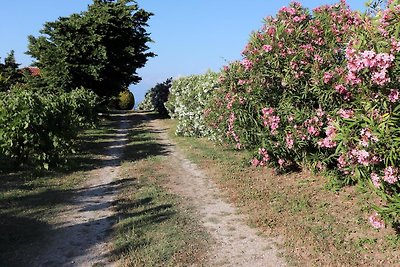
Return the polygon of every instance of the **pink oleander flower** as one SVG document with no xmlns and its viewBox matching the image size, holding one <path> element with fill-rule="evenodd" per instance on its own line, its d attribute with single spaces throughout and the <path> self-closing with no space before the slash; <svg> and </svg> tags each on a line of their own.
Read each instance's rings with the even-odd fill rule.
<svg viewBox="0 0 400 267">
<path fill-rule="evenodd" d="M 392 39 L 391 44 L 391 53 L 400 52 L 400 41 L 396 41 L 395 39 Z"/>
<path fill-rule="evenodd" d="M 399 99 L 400 94 L 399 90 L 395 89 L 391 89 L 388 97 L 390 102 L 397 102 Z"/>
<path fill-rule="evenodd" d="M 352 118 L 354 115 L 354 111 L 349 109 L 341 109 L 338 111 L 338 115 L 342 118 Z"/>
<path fill-rule="evenodd" d="M 279 11 L 279 12 L 283 12 L 287 13 L 291 15 L 295 15 L 296 14 L 296 10 L 294 8 L 290 7 L 282 7 Z"/>
<path fill-rule="evenodd" d="M 324 78 L 324 83 L 326 84 L 330 82 L 332 80 L 333 76 L 330 72 L 325 72 L 324 75 L 323 80 Z"/>
<path fill-rule="evenodd" d="M 294 118 L 293 116 L 288 116 L 287 120 L 289 121 L 287 122 L 291 122 L 295 119 Z"/>
<path fill-rule="evenodd" d="M 320 108 L 316 110 L 316 115 L 319 117 L 323 117 L 325 114 L 325 112 Z"/>
<path fill-rule="evenodd" d="M 269 52 L 273 50 L 271 49 L 273 49 L 271 45 L 263 45 L 262 48 L 265 52 Z"/>
<path fill-rule="evenodd" d="M 338 85 L 335 85 L 335 89 L 339 94 L 343 94 L 347 93 L 347 90 L 345 86 L 340 84 L 336 84 Z"/>
<path fill-rule="evenodd" d="M 253 165 L 253 167 L 256 162 L 258 166 L 266 166 L 270 158 L 268 154 L 268 153 L 265 148 L 259 148 L 258 153 L 261 157 L 262 155 L 262 159 L 258 161 L 258 159 L 254 158 L 252 161 Z"/>
<path fill-rule="evenodd" d="M 315 56 L 314 54 L 314 59 L 316 62 L 323 63 L 324 60 L 323 59 L 321 56 L 316 54 Z"/>
<path fill-rule="evenodd" d="M 272 37 L 275 35 L 276 31 L 275 27 L 268 27 L 268 29 L 266 31 L 267 34 Z"/>
<path fill-rule="evenodd" d="M 355 72 L 349 72 L 346 77 L 346 82 L 349 84 L 353 85 L 357 85 L 361 83 L 362 82 L 361 78 L 358 77 Z"/>
<path fill-rule="evenodd" d="M 385 227 L 385 223 L 384 222 L 379 216 L 376 212 L 369 217 L 369 221 L 372 226 L 373 227 L 377 229 L 381 229 Z"/>
<path fill-rule="evenodd" d="M 278 163 L 281 167 L 285 164 L 285 160 L 284 159 L 280 159 L 279 158 Z"/>
<path fill-rule="evenodd" d="M 376 53 L 373 51 L 368 51 L 368 50 L 360 53 L 361 57 L 361 62 L 362 62 L 364 67 L 367 68 L 371 68 L 376 66 L 377 62 L 376 57 Z"/>
<path fill-rule="evenodd" d="M 304 19 L 303 18 L 299 16 L 295 16 L 294 18 L 293 16 L 293 21 L 296 23 L 300 22 Z"/>
<path fill-rule="evenodd" d="M 242 50 L 241 54 L 243 55 L 247 53 L 251 47 L 250 48 L 250 44 L 246 44 L 245 48 Z"/>
<path fill-rule="evenodd" d="M 241 64 L 245 69 L 246 70 L 250 70 L 253 66 L 253 62 L 248 59 L 244 59 L 240 62 Z"/>
<path fill-rule="evenodd" d="M 356 156 L 357 154 L 357 162 L 365 166 L 369 166 L 370 161 L 369 160 L 370 156 L 369 152 L 368 152 L 364 150 L 358 150 Z"/>
<path fill-rule="evenodd" d="M 360 144 L 365 147 L 367 147 L 369 146 L 369 142 L 371 141 L 375 143 L 379 141 L 379 139 L 370 132 L 372 131 L 368 128 L 364 128 L 361 130 L 360 137 L 361 137 Z"/>
<path fill-rule="evenodd" d="M 329 122 L 326 132 L 327 137 L 323 139 L 318 141 L 317 144 L 322 148 L 331 148 L 336 147 L 337 144 L 333 139 L 336 137 L 337 131 L 332 122 Z"/>
<path fill-rule="evenodd" d="M 381 179 L 378 174 L 377 174 L 374 172 L 371 173 L 371 178 L 373 185 L 377 188 L 379 188 L 381 186 L 380 179 Z"/>
<path fill-rule="evenodd" d="M 258 166 L 260 162 L 257 158 L 253 158 L 251 162 L 252 166 L 257 167 Z"/>
<path fill-rule="evenodd" d="M 384 169 L 384 175 L 383 180 L 388 183 L 391 184 L 392 184 L 396 183 L 399 179 L 397 175 L 398 173 L 398 169 L 394 167 L 390 166 L 389 166 Z"/>
<path fill-rule="evenodd" d="M 313 126 L 308 126 L 307 129 L 308 133 L 313 136 L 318 136 L 319 134 L 319 130 Z"/>
<path fill-rule="evenodd" d="M 263 115 L 270 115 L 274 113 L 274 109 L 272 108 L 263 108 L 262 111 Z"/>
<path fill-rule="evenodd" d="M 289 132 L 286 136 L 286 145 L 288 149 L 292 149 L 294 144 L 294 140 L 292 134 L 290 133 Z"/>
<path fill-rule="evenodd" d="M 372 75 L 372 78 L 371 78 L 374 83 L 378 85 L 383 86 L 388 83 L 390 82 L 390 77 L 388 77 L 388 74 L 386 69 L 382 69 L 382 70 L 374 72 Z"/>
<path fill-rule="evenodd" d="M 347 163 L 345 155 L 343 155 L 343 154 L 339 156 L 338 159 L 338 165 L 339 169 L 342 169 L 348 165 L 348 163 Z"/>
</svg>

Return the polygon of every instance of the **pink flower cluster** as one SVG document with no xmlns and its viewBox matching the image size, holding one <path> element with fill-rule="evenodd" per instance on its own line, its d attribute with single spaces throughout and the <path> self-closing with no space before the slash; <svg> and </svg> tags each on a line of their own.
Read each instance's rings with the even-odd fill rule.
<svg viewBox="0 0 400 267">
<path fill-rule="evenodd" d="M 232 112 L 229 117 L 228 122 L 228 131 L 226 133 L 227 137 L 233 136 L 232 137 L 236 142 L 236 148 L 241 150 L 242 146 L 240 142 L 239 136 L 235 133 L 234 128 L 234 123 L 236 119 L 235 114 Z"/>
<path fill-rule="evenodd" d="M 359 75 L 359 73 L 365 70 L 369 70 L 371 73 L 371 79 L 374 84 L 381 86 L 383 86 L 390 82 L 390 78 L 388 72 L 389 68 L 391 67 L 395 57 L 391 54 L 385 53 L 377 53 L 369 50 L 358 53 L 350 46 L 346 49 L 347 69 L 348 69 L 347 82 L 348 84 L 355 85 L 360 84 L 362 80 Z"/>
<path fill-rule="evenodd" d="M 379 188 L 381 185 L 381 181 L 380 183 L 381 177 L 380 179 L 379 175 L 374 172 L 372 172 L 370 176 L 373 184 L 376 188 Z"/>
<path fill-rule="evenodd" d="M 393 184 L 399 181 L 398 172 L 399 172 L 398 168 L 390 166 L 389 166 L 384 169 L 384 175 L 383 180 L 388 183 L 391 184 Z"/>
<path fill-rule="evenodd" d="M 333 124 L 333 121 L 329 121 L 325 133 L 326 133 L 326 137 L 323 139 L 318 141 L 318 145 L 322 148 L 331 148 L 336 147 L 337 143 L 334 140 L 337 134 L 337 130 Z"/>
<path fill-rule="evenodd" d="M 321 116 L 314 116 L 313 118 L 309 119 L 304 122 L 304 126 L 307 130 L 308 134 L 315 137 L 320 135 L 320 129 L 323 125 L 323 123 L 320 117 L 323 117 Z"/>
<path fill-rule="evenodd" d="M 282 13 L 286 13 L 293 16 L 296 15 L 296 9 L 292 7 L 284 7 L 286 6 L 283 7 L 278 11 Z"/>
<path fill-rule="evenodd" d="M 350 109 L 341 109 L 338 111 L 338 115 L 342 118 L 349 119 L 349 118 L 353 118 L 354 114 L 354 111 Z"/>
<path fill-rule="evenodd" d="M 344 100 L 349 100 L 352 96 L 352 95 L 347 89 L 344 85 L 340 84 L 338 84 L 334 86 L 335 90 L 341 95 L 343 96 Z"/>
<path fill-rule="evenodd" d="M 265 52 L 268 52 L 272 51 L 273 47 L 270 45 L 263 45 L 262 48 Z"/>
<path fill-rule="evenodd" d="M 389 0 L 388 2 L 388 8 L 384 10 L 383 11 L 379 20 L 378 30 L 379 30 L 381 34 L 385 37 L 389 37 L 388 26 L 390 26 L 392 20 L 395 19 L 400 12 L 400 5 L 396 5 L 392 7 L 389 7 L 394 1 L 393 0 Z"/>
<path fill-rule="evenodd" d="M 267 127 L 269 127 L 270 130 L 272 135 L 275 135 L 277 132 L 278 127 L 279 129 L 280 117 L 275 115 L 274 114 L 274 109 L 272 108 L 264 108 L 260 111 L 262 111 L 262 114 L 261 118 L 263 121 L 263 125 Z"/>
<path fill-rule="evenodd" d="M 375 143 L 379 141 L 377 137 L 370 132 L 372 131 L 368 128 L 364 128 L 361 130 L 360 137 L 361 137 L 360 144 L 364 147 L 368 147 L 370 143 L 371 142 Z"/>
<path fill-rule="evenodd" d="M 324 77 L 323 75 L 324 83 L 327 84 L 332 80 L 333 76 L 331 72 L 324 72 Z"/>
<path fill-rule="evenodd" d="M 337 165 L 340 171 L 341 170 L 345 174 L 349 174 L 349 171 L 345 169 L 347 168 L 345 167 L 352 166 L 359 165 L 366 166 L 375 165 L 381 162 L 381 159 L 377 156 L 372 153 L 365 150 L 366 149 L 360 149 L 354 148 L 345 153 L 346 154 L 341 154 L 338 158 L 338 163 Z M 376 177 L 376 176 L 374 176 L 374 178 L 377 182 Z"/>
<path fill-rule="evenodd" d="M 294 141 L 292 133 L 288 133 L 286 136 L 285 141 L 286 139 L 286 146 L 288 149 L 292 149 L 294 145 Z"/>
<path fill-rule="evenodd" d="M 372 226 L 377 229 L 381 229 L 385 227 L 385 223 L 384 222 L 379 216 L 376 212 L 369 217 L 369 221 Z"/>
<path fill-rule="evenodd" d="M 259 166 L 266 166 L 268 163 L 270 159 L 268 153 L 265 148 L 259 148 L 258 153 L 261 157 L 261 160 L 257 159 L 258 158 L 253 158 L 252 163 L 252 165 L 256 167 Z"/>
<path fill-rule="evenodd" d="M 393 103 L 398 101 L 400 96 L 400 94 L 399 90 L 395 89 L 391 89 L 388 97 L 390 102 L 394 102 Z"/>
<path fill-rule="evenodd" d="M 365 166 L 369 166 L 371 159 L 371 154 L 365 150 L 352 149 L 351 152 L 351 157 L 357 160 L 357 164 L 358 163 Z"/>
<path fill-rule="evenodd" d="M 240 62 L 242 66 L 243 66 L 245 70 L 249 70 L 252 69 L 253 65 L 253 62 L 246 58 L 244 59 Z"/>
</svg>

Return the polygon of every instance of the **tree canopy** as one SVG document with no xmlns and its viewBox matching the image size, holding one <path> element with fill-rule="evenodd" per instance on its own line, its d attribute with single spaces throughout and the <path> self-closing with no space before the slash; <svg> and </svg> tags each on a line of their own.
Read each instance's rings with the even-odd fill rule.
<svg viewBox="0 0 400 267">
<path fill-rule="evenodd" d="M 12 85 L 22 80 L 22 74 L 20 70 L 19 72 L 19 65 L 21 64 L 16 63 L 15 57 L 14 55 L 14 51 L 11 51 L 6 57 L 4 60 L 4 63 L 0 63 L 0 92 L 3 92 L 9 90 Z"/>
<path fill-rule="evenodd" d="M 36 59 L 35 65 L 41 69 L 41 75 L 49 85 L 69 91 L 82 86 L 92 90 L 100 96 L 114 96 L 131 84 L 138 83 L 141 79 L 137 73 L 137 69 L 143 67 L 149 58 L 156 55 L 149 51 L 147 43 L 152 41 L 145 28 L 148 20 L 153 14 L 139 8 L 136 2 L 131 0 L 94 0 L 87 10 L 79 14 L 74 14 L 68 17 L 60 17 L 57 21 L 45 23 L 44 28 L 39 32 L 43 35 L 37 37 L 29 36 L 28 54 Z"/>
</svg>

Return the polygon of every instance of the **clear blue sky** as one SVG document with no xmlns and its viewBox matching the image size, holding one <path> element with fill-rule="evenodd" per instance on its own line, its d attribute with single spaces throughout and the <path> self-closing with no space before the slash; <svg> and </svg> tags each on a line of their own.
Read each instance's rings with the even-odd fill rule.
<svg viewBox="0 0 400 267">
<path fill-rule="evenodd" d="M 275 15 L 281 6 L 286 6 L 292 1 L 286 0 L 276 1 L 266 0 L 148 0 L 137 0 L 139 6 L 155 14 L 150 20 L 148 30 L 155 43 L 150 44 L 151 51 L 155 52 L 158 56 L 150 60 L 144 68 L 139 71 L 143 79 L 138 85 L 131 86 L 131 90 L 135 93 L 137 102 L 141 101 L 145 92 L 157 83 L 165 80 L 170 77 L 193 74 L 200 74 L 210 69 L 217 71 L 226 63 L 233 60 L 240 59 L 241 52 L 247 42 L 251 32 L 261 27 L 263 18 L 269 15 Z M 4 1 L 0 10 L 0 56 L 2 60 L 10 50 L 15 50 L 16 60 L 24 66 L 29 65 L 32 61 L 30 57 L 24 54 L 27 49 L 27 35 L 37 36 L 44 22 L 56 20 L 59 16 L 66 16 L 86 10 L 92 0 L 21 0 L 19 1 Z M 329 4 L 339 2 L 332 0 L 300 0 L 303 6 L 311 8 L 324 4 Z M 354 9 L 364 10 L 364 0 L 348 0 L 347 3 Z"/>
</svg>

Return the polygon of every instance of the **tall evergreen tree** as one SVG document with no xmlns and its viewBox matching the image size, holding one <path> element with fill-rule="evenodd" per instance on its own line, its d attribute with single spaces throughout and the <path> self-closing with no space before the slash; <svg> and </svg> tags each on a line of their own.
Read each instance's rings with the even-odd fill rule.
<svg viewBox="0 0 400 267">
<path fill-rule="evenodd" d="M 131 84 L 135 84 L 141 80 L 137 73 L 137 69 L 143 67 L 149 58 L 155 56 L 149 49 L 147 43 L 152 41 L 145 29 L 148 20 L 152 14 L 138 7 L 137 3 L 132 0 L 94 0 L 93 4 L 89 5 L 88 10 L 79 14 L 74 14 L 68 17 L 62 17 L 54 22 L 46 22 L 41 32 L 42 36 L 37 37 L 29 36 L 29 49 L 27 53 L 36 59 L 35 65 L 41 69 L 41 75 L 49 85 L 69 91 L 82 86 L 92 90 L 101 96 L 114 96 Z"/>
<path fill-rule="evenodd" d="M 0 92 L 3 92 L 9 90 L 11 86 L 21 81 L 22 77 L 22 72 L 18 69 L 20 64 L 16 63 L 15 57 L 14 55 L 14 51 L 12 50 L 6 57 L 4 60 L 4 63 L 0 63 Z"/>
</svg>

